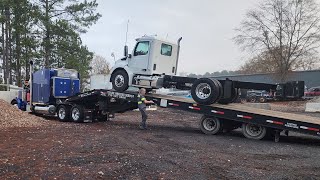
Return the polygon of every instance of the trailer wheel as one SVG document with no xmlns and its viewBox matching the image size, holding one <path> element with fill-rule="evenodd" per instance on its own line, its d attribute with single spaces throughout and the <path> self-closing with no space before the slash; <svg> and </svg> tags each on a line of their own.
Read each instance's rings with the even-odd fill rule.
<svg viewBox="0 0 320 180">
<path fill-rule="evenodd" d="M 200 128 L 203 133 L 213 135 L 218 133 L 222 131 L 222 126 L 220 120 L 218 118 L 206 116 L 203 116 L 201 119 L 200 124 Z"/>
<path fill-rule="evenodd" d="M 76 105 L 72 107 L 71 110 L 71 118 L 73 121 L 74 122 L 78 123 L 83 122 L 84 116 L 84 112 L 83 107 L 79 105 Z"/>
<path fill-rule="evenodd" d="M 262 126 L 252 124 L 244 123 L 243 122 L 242 127 L 243 135 L 247 138 L 251 139 L 260 140 L 264 138 L 265 136 L 266 138 L 267 132 L 267 128 Z"/>
<path fill-rule="evenodd" d="M 66 107 L 68 106 L 62 105 L 58 107 L 57 112 L 58 119 L 62 122 L 66 122 L 70 120 L 70 108 Z"/>
<path fill-rule="evenodd" d="M 211 78 L 199 78 L 201 79 L 197 79 L 193 84 L 191 90 L 191 95 L 194 100 L 198 103 L 201 104 L 208 105 L 212 104 L 220 99 L 222 94 L 221 95 L 222 87 L 219 81 L 215 79 Z"/>
<path fill-rule="evenodd" d="M 112 75 L 111 78 L 113 89 L 119 92 L 123 92 L 127 90 L 129 86 L 128 84 L 129 82 L 129 78 L 127 73 L 123 70 L 119 70 L 115 71 Z"/>
</svg>

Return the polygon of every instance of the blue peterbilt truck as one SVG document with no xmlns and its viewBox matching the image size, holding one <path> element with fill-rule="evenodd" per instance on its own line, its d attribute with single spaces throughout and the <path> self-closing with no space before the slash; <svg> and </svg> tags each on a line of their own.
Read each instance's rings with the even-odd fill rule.
<svg viewBox="0 0 320 180">
<path fill-rule="evenodd" d="M 58 104 L 62 102 L 69 97 L 74 95 L 80 92 L 80 80 L 79 74 L 76 70 L 70 69 L 44 69 L 37 71 L 32 74 L 31 88 L 30 107 L 32 112 L 44 114 L 49 114 L 54 115 L 56 112 L 56 108 Z"/>
</svg>

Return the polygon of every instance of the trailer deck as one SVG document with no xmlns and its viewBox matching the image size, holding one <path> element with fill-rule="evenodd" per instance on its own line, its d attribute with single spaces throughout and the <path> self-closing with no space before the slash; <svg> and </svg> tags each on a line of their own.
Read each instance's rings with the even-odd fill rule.
<svg viewBox="0 0 320 180">
<path fill-rule="evenodd" d="M 278 138 L 281 131 L 295 131 L 301 133 L 308 134 L 320 137 L 320 118 L 317 118 L 309 116 L 275 111 L 255 108 L 246 106 L 241 104 L 230 104 L 226 105 L 218 104 L 205 105 L 197 104 L 192 98 L 155 94 L 148 94 L 144 96 L 149 100 L 153 100 L 160 107 L 176 109 L 202 114 L 206 117 L 219 121 L 218 124 L 221 129 L 220 124 L 234 124 L 238 125 L 234 129 L 240 127 L 244 124 L 256 125 L 258 127 L 262 127 L 269 130 L 275 131 L 275 137 Z M 86 105 L 90 104 L 96 108 L 97 106 L 97 102 L 99 102 L 99 110 L 105 112 L 102 114 L 111 114 L 125 112 L 137 108 L 138 94 L 137 92 L 129 91 L 122 93 L 111 90 L 104 90 L 100 89 L 78 94 L 68 98 L 64 104 L 67 104 L 71 106 L 79 105 L 85 107 L 82 109 L 87 109 Z M 89 112 L 94 113 L 95 110 L 91 108 Z M 87 117 L 93 117 L 91 114 Z"/>
<path fill-rule="evenodd" d="M 250 107 L 244 105 L 238 104 L 232 104 L 224 105 L 220 104 L 204 105 L 200 105 L 194 102 L 192 99 L 188 98 L 170 96 L 162 95 L 157 95 L 148 95 L 148 97 L 162 100 L 162 107 L 167 107 L 190 111 L 220 118 L 255 124 L 259 124 L 268 127 L 286 130 L 296 131 L 313 135 L 320 136 L 320 118 L 313 117 L 309 116 L 283 112 L 261 109 Z"/>
</svg>

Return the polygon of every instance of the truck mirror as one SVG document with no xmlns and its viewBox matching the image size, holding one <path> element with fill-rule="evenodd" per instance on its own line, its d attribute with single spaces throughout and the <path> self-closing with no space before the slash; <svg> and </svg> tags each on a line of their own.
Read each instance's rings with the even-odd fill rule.
<svg viewBox="0 0 320 180">
<path fill-rule="evenodd" d="M 124 56 L 127 57 L 128 55 L 128 46 L 126 44 L 124 47 Z"/>
</svg>

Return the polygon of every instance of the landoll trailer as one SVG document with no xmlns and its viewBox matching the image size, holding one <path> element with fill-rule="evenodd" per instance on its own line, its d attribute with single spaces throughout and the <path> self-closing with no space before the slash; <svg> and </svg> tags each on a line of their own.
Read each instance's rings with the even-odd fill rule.
<svg viewBox="0 0 320 180">
<path fill-rule="evenodd" d="M 226 105 L 220 104 L 202 105 L 195 103 L 195 101 L 189 98 L 154 94 L 147 94 L 146 98 L 154 101 L 159 106 L 165 108 L 179 109 L 179 110 L 198 113 L 203 115 L 200 120 L 200 128 L 203 133 L 212 135 L 236 129 L 241 127 L 245 137 L 258 140 L 268 137 L 274 137 L 275 141 L 279 141 L 280 131 L 293 131 L 320 137 L 320 119 L 308 116 L 280 112 L 249 107 L 239 104 L 230 104 Z M 114 117 L 115 113 L 122 113 L 137 108 L 138 94 L 134 92 L 127 91 L 122 93 L 111 90 L 93 90 L 88 92 L 78 94 L 67 98 L 64 102 L 57 105 L 57 116 L 62 121 L 71 120 L 75 122 L 82 122 L 85 120 L 92 120 L 99 119 L 106 120 Z"/>
</svg>

